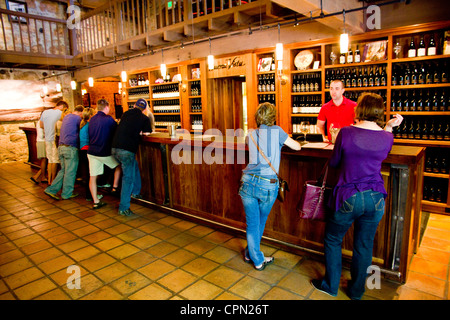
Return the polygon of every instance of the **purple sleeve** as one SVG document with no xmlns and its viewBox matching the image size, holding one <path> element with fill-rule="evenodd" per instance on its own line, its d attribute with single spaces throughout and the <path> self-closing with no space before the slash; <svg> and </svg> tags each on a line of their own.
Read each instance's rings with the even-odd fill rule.
<svg viewBox="0 0 450 320">
<path fill-rule="evenodd" d="M 340 163 L 342 155 L 342 139 L 343 133 L 342 135 L 342 130 L 340 130 L 336 138 L 335 144 L 333 150 L 329 163 L 330 166 L 333 167 L 338 167 Z"/>
</svg>

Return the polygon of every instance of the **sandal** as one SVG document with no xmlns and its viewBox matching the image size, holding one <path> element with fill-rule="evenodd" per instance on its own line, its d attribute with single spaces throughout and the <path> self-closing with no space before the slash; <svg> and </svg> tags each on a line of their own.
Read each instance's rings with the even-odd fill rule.
<svg viewBox="0 0 450 320">
<path fill-rule="evenodd" d="M 97 202 L 99 203 L 94 203 L 93 205 L 93 209 L 98 209 L 106 205 L 106 203 L 101 201 Z"/>
<path fill-rule="evenodd" d="M 256 270 L 260 271 L 264 270 L 266 266 L 274 262 L 274 257 L 265 257 L 265 259 L 263 263 L 259 266 L 254 266 Z"/>
</svg>

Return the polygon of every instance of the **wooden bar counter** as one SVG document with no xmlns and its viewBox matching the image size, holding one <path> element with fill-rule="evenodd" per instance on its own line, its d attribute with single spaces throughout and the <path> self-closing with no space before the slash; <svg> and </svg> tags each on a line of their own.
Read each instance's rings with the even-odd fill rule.
<svg viewBox="0 0 450 320">
<path fill-rule="evenodd" d="M 238 193 L 242 171 L 248 160 L 248 151 L 242 137 L 200 136 L 202 135 L 178 134 L 176 138 L 170 138 L 167 133 L 155 133 L 143 138 L 138 154 L 142 178 L 142 188 L 143 202 L 166 211 L 184 215 L 191 219 L 198 219 L 245 232 L 245 213 Z M 378 228 L 374 243 L 373 262 L 388 277 L 403 284 L 406 280 L 409 263 L 418 246 L 421 214 L 424 156 L 425 147 L 395 146 L 383 164 L 382 173 L 388 193 L 385 214 Z M 324 222 L 304 220 L 300 219 L 295 209 L 301 194 L 304 181 L 317 178 L 332 151 L 328 149 L 317 149 L 303 148 L 299 152 L 283 147 L 279 175 L 288 181 L 290 190 L 284 203 L 275 202 L 265 228 L 265 239 L 286 247 L 312 254 L 323 254 Z M 343 247 L 344 264 L 349 262 L 352 252 L 353 226 L 344 238 Z M 336 177 L 335 170 L 330 170 L 328 182 L 332 184 Z"/>
</svg>

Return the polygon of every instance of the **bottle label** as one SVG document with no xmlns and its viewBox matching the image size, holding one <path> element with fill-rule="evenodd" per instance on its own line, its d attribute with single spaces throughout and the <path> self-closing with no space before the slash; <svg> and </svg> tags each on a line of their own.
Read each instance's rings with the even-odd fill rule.
<svg viewBox="0 0 450 320">
<path fill-rule="evenodd" d="M 409 49 L 408 52 L 408 57 L 411 58 L 416 57 L 416 50 L 414 49 Z"/>
<path fill-rule="evenodd" d="M 355 55 L 355 60 L 354 58 L 355 62 L 356 63 L 360 63 L 360 55 Z"/>
<path fill-rule="evenodd" d="M 418 57 L 425 56 L 426 54 L 426 49 L 424 48 L 419 48 L 417 51 L 417 55 Z"/>
<path fill-rule="evenodd" d="M 354 56 L 351 55 L 347 56 L 347 63 L 353 63 L 353 57 Z"/>
<path fill-rule="evenodd" d="M 341 56 L 340 59 L 340 64 L 345 64 L 346 59 L 345 56 Z"/>
<path fill-rule="evenodd" d="M 436 47 L 429 47 L 428 50 L 428 56 L 435 55 L 436 55 Z"/>
</svg>

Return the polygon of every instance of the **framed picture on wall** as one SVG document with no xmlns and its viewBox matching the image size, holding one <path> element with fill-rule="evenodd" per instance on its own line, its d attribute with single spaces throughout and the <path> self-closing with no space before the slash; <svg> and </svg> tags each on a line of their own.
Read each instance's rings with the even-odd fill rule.
<svg viewBox="0 0 450 320">
<path fill-rule="evenodd" d="M 27 4 L 24 2 L 16 1 L 6 0 L 7 9 L 9 10 L 23 13 L 27 13 Z M 15 22 L 17 23 L 19 22 L 25 24 L 27 23 L 27 19 L 25 17 L 21 17 L 10 15 L 11 22 Z"/>
<path fill-rule="evenodd" d="M 89 93 L 85 93 L 82 97 L 83 105 L 85 107 L 91 107 L 90 96 L 90 94 Z"/>
</svg>

